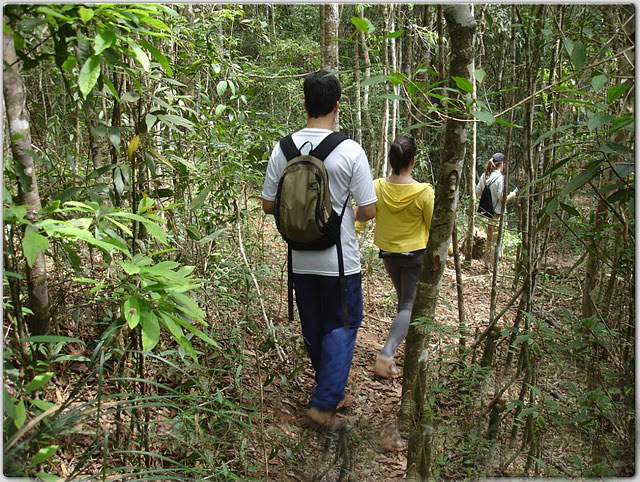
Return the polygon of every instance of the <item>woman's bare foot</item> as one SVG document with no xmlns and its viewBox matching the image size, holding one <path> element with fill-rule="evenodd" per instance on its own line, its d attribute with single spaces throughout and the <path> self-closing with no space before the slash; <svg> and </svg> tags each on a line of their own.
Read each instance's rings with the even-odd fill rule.
<svg viewBox="0 0 640 482">
<path fill-rule="evenodd" d="M 394 362 L 393 357 L 389 357 L 379 354 L 378 355 L 375 363 L 374 370 L 374 374 L 380 377 L 385 378 L 396 378 L 401 376 L 401 372 Z"/>
</svg>

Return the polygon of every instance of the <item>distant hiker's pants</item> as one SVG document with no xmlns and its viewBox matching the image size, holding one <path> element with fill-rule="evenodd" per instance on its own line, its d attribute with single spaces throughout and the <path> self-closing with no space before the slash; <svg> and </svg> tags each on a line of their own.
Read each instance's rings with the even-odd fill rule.
<svg viewBox="0 0 640 482">
<path fill-rule="evenodd" d="M 345 329 L 342 317 L 341 295 L 338 277 L 293 274 L 295 297 L 300 316 L 305 345 L 315 371 L 316 386 L 312 390 L 311 407 L 324 411 L 332 411 L 345 396 L 345 388 L 350 369 L 357 333 L 362 321 L 363 309 L 361 282 L 361 273 L 346 276 L 348 325 Z"/>
<path fill-rule="evenodd" d="M 397 314 L 391 325 L 387 341 L 381 352 L 382 355 L 389 357 L 393 356 L 399 344 L 403 341 L 407 334 L 410 322 L 411 315 L 423 262 L 425 250 L 421 250 L 410 256 L 383 257 L 383 264 L 393 283 L 398 299 Z"/>
<path fill-rule="evenodd" d="M 484 255 L 484 263 L 487 268 L 493 269 L 494 261 L 495 259 L 494 254 L 497 250 L 499 259 L 502 255 L 501 247 L 497 246 L 496 247 L 499 227 L 499 215 L 495 215 L 495 217 L 488 219 L 487 232 L 487 236 Z"/>
</svg>

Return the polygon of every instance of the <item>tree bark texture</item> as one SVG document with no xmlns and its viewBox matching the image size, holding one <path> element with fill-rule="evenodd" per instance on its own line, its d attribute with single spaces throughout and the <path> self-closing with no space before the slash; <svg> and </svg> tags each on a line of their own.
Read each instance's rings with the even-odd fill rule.
<svg viewBox="0 0 640 482">
<path fill-rule="evenodd" d="M 33 220 L 41 208 L 41 205 L 31 144 L 30 123 L 29 113 L 27 109 L 25 89 L 20 70 L 20 63 L 17 57 L 12 35 L 5 32 L 3 43 L 3 57 L 4 61 L 3 82 L 3 90 L 6 112 L 11 139 L 10 143 L 13 156 L 14 166 L 18 179 L 19 202 L 27 208 L 29 218 Z M 33 314 L 28 315 L 26 319 L 31 335 L 43 334 L 47 332 L 49 323 L 50 313 L 45 256 L 41 251 L 36 257 L 32 267 L 26 266 L 26 275 L 29 298 L 28 307 L 32 310 Z"/>
<path fill-rule="evenodd" d="M 437 298 L 440 289 L 458 202 L 459 187 L 464 161 L 467 138 L 466 123 L 450 118 L 446 123 L 444 146 L 438 180 L 435 193 L 435 206 L 429 239 L 425 255 L 406 346 L 403 386 L 402 426 L 409 429 L 409 451 L 407 465 L 407 480 L 425 479 L 430 475 L 424 472 L 424 468 L 429 466 L 429 461 L 416 460 L 413 454 L 417 453 L 412 444 L 425 444 L 426 428 L 424 422 L 426 390 L 424 385 L 416 382 L 426 377 L 421 371 L 426 367 L 420 367 L 419 360 L 425 359 L 429 332 L 429 324 L 434 321 Z M 468 5 L 445 5 L 444 12 L 448 30 L 451 48 L 449 77 L 461 77 L 469 80 L 472 74 L 471 69 L 473 54 L 473 38 L 476 24 Z M 450 86 L 455 88 L 455 84 L 451 79 Z M 414 391 L 424 391 L 418 394 Z"/>
<path fill-rule="evenodd" d="M 322 46 L 323 54 L 323 69 L 327 71 L 336 73 L 339 69 L 339 52 L 338 41 L 339 15 L 339 4 L 332 3 L 324 6 L 324 33 L 323 38 L 324 42 Z M 339 130 L 339 115 L 336 116 L 332 130 Z"/>
</svg>

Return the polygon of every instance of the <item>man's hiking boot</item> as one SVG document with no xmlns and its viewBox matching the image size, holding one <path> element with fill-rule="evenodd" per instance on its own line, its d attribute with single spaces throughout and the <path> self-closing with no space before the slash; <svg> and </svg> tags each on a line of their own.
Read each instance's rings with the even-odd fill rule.
<svg viewBox="0 0 640 482">
<path fill-rule="evenodd" d="M 374 375 L 384 378 L 396 378 L 401 376 L 401 372 L 394 362 L 393 357 L 389 357 L 379 354 L 378 355 L 375 363 L 374 370 Z"/>
<path fill-rule="evenodd" d="M 324 428 L 330 429 L 334 428 L 337 422 L 334 411 L 323 411 L 318 409 L 314 407 L 312 407 L 307 410 L 306 414 L 309 419 L 316 424 Z"/>
</svg>

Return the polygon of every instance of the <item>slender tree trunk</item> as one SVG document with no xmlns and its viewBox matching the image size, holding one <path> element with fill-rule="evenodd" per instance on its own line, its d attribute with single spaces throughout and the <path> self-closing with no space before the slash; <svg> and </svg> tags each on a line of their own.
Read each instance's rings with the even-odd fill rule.
<svg viewBox="0 0 640 482">
<path fill-rule="evenodd" d="M 3 59 L 4 63 L 3 82 L 3 90 L 5 106 L 11 139 L 10 143 L 14 162 L 14 167 L 17 177 L 20 203 L 27 208 L 28 217 L 33 220 L 41 208 L 41 204 L 36 175 L 36 171 L 31 146 L 30 119 L 26 104 L 26 93 L 20 70 L 21 63 L 17 57 L 13 40 L 13 36 L 5 31 L 3 42 Z M 45 334 L 49 327 L 50 312 L 46 266 L 44 253 L 39 253 L 36 257 L 32 267 L 26 266 L 26 275 L 29 298 L 28 306 L 34 314 L 27 315 L 26 322 L 32 335 Z"/>
<path fill-rule="evenodd" d="M 324 5 L 324 18 L 323 69 L 332 72 L 337 73 L 339 69 L 339 54 L 338 39 L 339 17 L 339 5 L 335 3 Z M 337 114 L 333 126 L 333 130 L 339 130 L 339 113 Z"/>
<path fill-rule="evenodd" d="M 383 177 L 387 175 L 387 154 L 389 146 L 389 139 L 388 141 L 390 119 L 389 98 L 383 98 L 383 105 L 382 120 L 379 145 L 375 173 Z M 388 75 L 390 70 L 389 59 L 389 39 L 383 39 L 383 74 Z M 383 34 L 386 35 L 389 33 L 390 17 L 390 5 L 382 4 L 384 21 Z M 388 93 L 388 83 L 384 84 L 385 93 Z"/>
<path fill-rule="evenodd" d="M 475 224 L 475 209 L 476 195 L 475 191 L 476 179 L 477 135 L 477 122 L 473 122 L 472 127 L 469 163 L 468 188 L 469 197 L 468 220 L 468 226 L 465 249 L 465 257 L 464 266 L 471 267 Z M 471 75 L 472 88 L 472 97 L 475 103 L 477 99 L 477 88 L 475 75 Z M 472 61 L 472 72 L 476 72 L 475 55 Z M 474 6 L 472 3 L 471 8 L 471 15 L 474 16 Z M 475 44 L 475 35 L 474 37 L 474 46 Z"/>
<path fill-rule="evenodd" d="M 440 288 L 456 213 L 467 138 L 466 123 L 449 118 L 446 124 L 443 154 L 435 195 L 435 206 L 431 229 L 410 326 L 407 338 L 403 384 L 403 401 L 409 401 L 409 406 L 402 407 L 402 426 L 410 428 L 407 473 L 407 480 L 426 480 L 429 475 L 430 460 L 415 458 L 420 453 L 415 447 L 425 447 L 429 434 L 422 422 L 425 412 L 426 390 L 425 384 L 416 382 L 424 379 L 426 375 L 419 370 L 426 370 L 426 366 L 420 366 L 418 360 L 427 358 L 427 345 L 429 333 L 429 324 L 434 322 L 437 298 Z M 450 69 L 450 77 L 462 77 L 469 80 L 471 61 L 473 57 L 473 36 L 476 24 L 468 5 L 446 5 L 444 9 L 451 44 Z"/>
<path fill-rule="evenodd" d="M 371 163 L 374 164 L 376 158 L 375 151 L 373 126 L 369 109 L 369 86 L 367 85 L 363 88 L 362 103 L 362 108 L 365 122 L 366 134 L 367 135 L 362 138 L 367 140 L 366 143 L 365 151 L 369 153 L 369 158 Z M 359 31 L 360 41 L 364 63 L 365 75 L 365 80 L 371 78 L 371 64 L 369 50 L 364 32 Z M 358 14 L 360 18 L 364 18 L 364 8 L 362 8 Z"/>
<path fill-rule="evenodd" d="M 361 88 L 360 86 L 361 78 L 359 52 L 359 42 L 354 42 L 354 55 L 353 59 L 354 69 L 355 96 L 356 122 L 356 139 L 358 143 L 362 144 L 363 140 L 362 127 L 362 109 Z"/>
<path fill-rule="evenodd" d="M 395 97 L 392 102 L 391 119 L 391 127 L 390 131 L 391 141 L 395 138 L 397 134 L 398 112 L 398 101 Z M 391 65 L 391 71 L 398 72 L 398 56 L 396 46 L 396 39 L 392 38 L 390 41 Z M 395 25 L 396 9 L 392 3 L 390 6 L 390 32 L 395 31 Z M 393 85 L 393 94 L 398 97 L 399 91 L 399 85 Z"/>
</svg>

